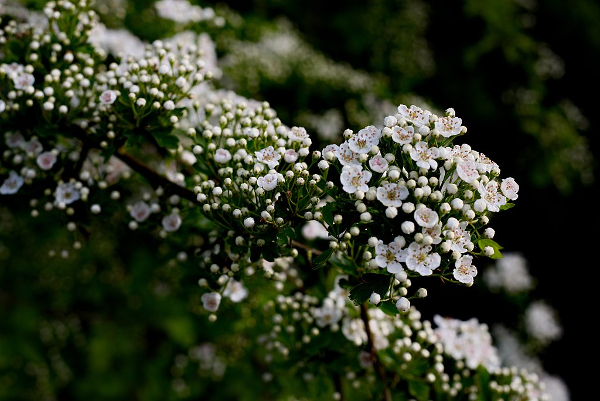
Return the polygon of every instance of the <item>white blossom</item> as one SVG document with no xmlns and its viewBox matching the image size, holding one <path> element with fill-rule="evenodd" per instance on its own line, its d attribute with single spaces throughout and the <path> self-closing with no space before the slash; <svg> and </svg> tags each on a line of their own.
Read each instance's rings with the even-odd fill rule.
<svg viewBox="0 0 600 401">
<path fill-rule="evenodd" d="M 439 219 L 438 213 L 427 207 L 420 207 L 415 211 L 414 216 L 416 223 L 420 226 L 426 228 L 432 228 L 438 223 Z"/>
<path fill-rule="evenodd" d="M 409 106 L 408 109 L 406 105 L 399 105 L 398 108 L 398 113 L 407 121 L 412 123 L 417 127 L 426 126 L 429 122 L 429 117 L 431 114 L 431 112 L 422 110 L 422 109 L 414 105 Z"/>
<path fill-rule="evenodd" d="M 50 170 L 54 165 L 57 160 L 57 158 L 54 152 L 48 151 L 49 152 L 44 152 L 38 155 L 36 159 L 36 162 L 39 167 L 43 170 Z"/>
<path fill-rule="evenodd" d="M 519 186 L 514 179 L 515 178 L 510 177 L 509 178 L 503 179 L 500 187 L 502 192 L 508 199 L 512 200 L 516 200 L 518 197 Z"/>
<path fill-rule="evenodd" d="M 423 245 L 416 242 L 412 242 L 407 249 L 406 261 L 405 262 L 408 269 L 412 271 L 415 271 L 424 276 L 431 275 L 436 268 L 440 266 L 441 260 L 441 256 L 436 253 L 432 253 L 432 247 L 429 245 Z"/>
<path fill-rule="evenodd" d="M 275 168 L 279 163 L 281 156 L 278 152 L 276 152 L 272 145 L 268 147 L 254 153 L 258 161 L 264 163 L 271 169 Z"/>
<path fill-rule="evenodd" d="M 181 218 L 179 214 L 174 212 L 163 217 L 162 222 L 163 229 L 168 232 L 173 232 L 179 229 L 183 220 Z"/>
<path fill-rule="evenodd" d="M 257 179 L 257 185 L 261 188 L 262 188 L 266 191 L 271 191 L 276 188 L 278 181 L 282 176 L 280 173 L 269 173 L 268 175 L 262 176 Z"/>
<path fill-rule="evenodd" d="M 201 298 L 201 300 L 203 304 L 204 309 L 205 309 L 210 312 L 215 312 L 218 310 L 222 297 L 218 292 L 212 292 L 208 293 L 204 293 Z"/>
<path fill-rule="evenodd" d="M 497 181 L 491 180 L 486 184 L 480 183 L 478 190 L 481 197 L 486 203 L 488 210 L 492 212 L 498 212 L 503 205 L 506 204 L 506 197 L 501 194 L 498 190 L 498 185 Z"/>
<path fill-rule="evenodd" d="M 232 157 L 230 152 L 226 149 L 220 148 L 215 151 L 214 159 L 216 163 L 224 164 L 230 161 Z"/>
<path fill-rule="evenodd" d="M 473 283 L 474 278 L 477 274 L 477 269 L 472 263 L 473 258 L 469 255 L 464 255 L 459 258 L 455 263 L 455 268 L 453 271 L 453 275 L 455 279 L 464 284 L 469 285 Z"/>
<path fill-rule="evenodd" d="M 397 143 L 401 145 L 412 143 L 414 132 L 414 126 L 408 126 L 404 127 L 394 126 L 392 129 L 392 140 Z"/>
<path fill-rule="evenodd" d="M 18 174 L 14 171 L 10 171 L 8 176 L 0 187 L 0 194 L 3 195 L 16 194 L 22 186 L 24 182 L 23 178 Z"/>
<path fill-rule="evenodd" d="M 406 186 L 393 183 L 389 183 L 377 188 L 377 198 L 384 206 L 391 207 L 402 207 L 402 201 L 406 199 L 409 195 L 409 191 Z"/>
<path fill-rule="evenodd" d="M 110 105 L 114 103 L 116 101 L 117 97 L 117 93 L 113 90 L 107 90 L 103 92 L 102 93 L 99 98 L 101 103 L 102 104 L 106 105 Z"/>
<path fill-rule="evenodd" d="M 150 207 L 147 203 L 143 201 L 139 201 L 133 205 L 130 211 L 130 216 L 138 222 L 142 222 L 146 220 L 149 216 L 151 212 L 151 208 Z"/>
<path fill-rule="evenodd" d="M 435 128 L 439 131 L 442 136 L 448 138 L 457 135 L 461 133 L 461 126 L 462 122 L 461 118 L 448 116 L 444 117 L 438 119 L 435 123 Z"/>
<path fill-rule="evenodd" d="M 376 256 L 375 261 L 380 268 L 386 268 L 389 273 L 397 273 L 404 270 L 400 262 L 404 261 L 406 257 L 406 251 L 402 251 L 402 246 L 397 242 L 394 241 L 386 245 L 380 239 L 375 247 Z"/>
<path fill-rule="evenodd" d="M 348 165 L 343 167 L 342 172 L 340 176 L 340 180 L 343 186 L 343 190 L 348 193 L 354 193 L 357 191 L 367 192 L 369 188 L 367 184 L 371 178 L 372 174 L 370 171 L 363 170 L 362 165 Z"/>
<path fill-rule="evenodd" d="M 369 160 L 369 166 L 372 171 L 379 173 L 384 173 L 388 168 L 389 164 L 387 160 L 383 157 L 380 155 L 376 155 Z"/>
<path fill-rule="evenodd" d="M 56 202 L 60 204 L 69 204 L 80 199 L 80 192 L 71 181 L 67 183 L 62 183 L 56 188 L 55 195 Z"/>
</svg>

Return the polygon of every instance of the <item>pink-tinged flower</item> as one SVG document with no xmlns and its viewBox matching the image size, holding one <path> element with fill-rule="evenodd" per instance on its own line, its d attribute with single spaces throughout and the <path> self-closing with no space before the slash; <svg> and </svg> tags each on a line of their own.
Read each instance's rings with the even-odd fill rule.
<svg viewBox="0 0 600 401">
<path fill-rule="evenodd" d="M 33 85 L 35 81 L 35 77 L 31 74 L 27 73 L 23 71 L 19 71 L 13 78 L 13 81 L 15 89 L 21 90 L 25 90 Z"/>
<path fill-rule="evenodd" d="M 321 151 L 321 155 L 323 159 L 328 160 L 326 155 L 329 152 L 333 153 L 335 156 L 339 150 L 339 146 L 335 144 L 329 144 Z"/>
<path fill-rule="evenodd" d="M 478 191 L 482 199 L 486 202 L 488 210 L 492 212 L 498 212 L 502 205 L 506 204 L 506 197 L 498 191 L 498 185 L 497 181 L 490 181 L 486 184 L 480 183 Z"/>
<path fill-rule="evenodd" d="M 380 268 L 386 268 L 387 271 L 394 274 L 404 270 L 400 262 L 405 261 L 406 250 L 402 250 L 401 245 L 397 242 L 392 242 L 386 245 L 380 240 L 375 247 L 376 254 L 375 261 Z"/>
<path fill-rule="evenodd" d="M 368 171 L 363 171 L 362 165 L 353 165 L 349 166 L 343 166 L 342 172 L 340 176 L 340 180 L 343 186 L 343 190 L 348 193 L 354 193 L 357 191 L 367 192 L 369 188 L 367 184 L 371 178 L 372 173 Z"/>
<path fill-rule="evenodd" d="M 378 173 L 383 173 L 388 170 L 389 165 L 388 161 L 383 157 L 380 155 L 376 155 L 369 160 L 369 167 L 370 167 L 372 171 L 374 171 Z"/>
<path fill-rule="evenodd" d="M 41 143 L 39 141 L 35 140 L 30 140 L 24 144 L 24 149 L 27 153 L 35 155 L 37 155 L 43 151 L 43 147 Z"/>
<path fill-rule="evenodd" d="M 413 139 L 414 131 L 414 126 L 408 126 L 404 127 L 394 126 L 392 129 L 392 139 L 393 141 L 402 145 L 411 143 Z"/>
<path fill-rule="evenodd" d="M 349 165 L 356 165 L 361 164 L 359 160 L 360 154 L 356 152 L 352 151 L 347 142 L 345 142 L 339 145 L 334 153 L 335 155 L 342 165 L 346 166 Z"/>
<path fill-rule="evenodd" d="M 131 209 L 130 212 L 131 217 L 134 219 L 138 222 L 142 222 L 146 220 L 149 216 L 151 212 L 151 208 L 150 207 L 147 203 L 143 201 L 138 201 L 140 202 L 135 203 Z"/>
<path fill-rule="evenodd" d="M 442 226 L 441 222 L 436 223 L 434 226 L 429 228 L 425 227 L 422 228 L 422 234 L 424 235 L 428 235 L 432 238 L 433 242 L 431 243 L 436 244 L 438 244 L 442 242 Z"/>
<path fill-rule="evenodd" d="M 443 137 L 448 138 L 460 134 L 461 130 L 462 121 L 460 118 L 447 116 L 448 117 L 443 117 L 438 119 L 435 123 L 435 129 L 437 129 Z"/>
<path fill-rule="evenodd" d="M 276 188 L 278 181 L 278 179 L 282 177 L 282 175 L 278 173 L 269 173 L 268 175 L 262 176 L 257 179 L 257 183 L 259 187 L 264 189 L 266 191 L 271 191 Z"/>
<path fill-rule="evenodd" d="M 271 169 L 275 168 L 279 163 L 281 156 L 278 151 L 277 153 L 273 147 L 274 146 L 268 146 L 268 147 L 254 153 L 258 161 L 264 163 Z"/>
<path fill-rule="evenodd" d="M 3 183 L 0 187 L 0 195 L 6 195 L 15 194 L 22 186 L 24 181 L 22 177 L 14 171 L 10 171 L 9 176 L 5 179 Z"/>
<path fill-rule="evenodd" d="M 428 245 L 423 245 L 416 242 L 412 242 L 407 249 L 406 265 L 409 270 L 417 272 L 423 276 L 431 275 L 434 269 L 439 268 L 441 261 L 441 256 L 436 253 L 431 253 L 432 247 Z"/>
<path fill-rule="evenodd" d="M 215 151 L 214 159 L 216 163 L 224 164 L 231 160 L 232 157 L 230 152 L 226 149 L 220 148 Z"/>
<path fill-rule="evenodd" d="M 292 127 L 289 133 L 289 139 L 294 142 L 302 142 L 306 139 L 309 139 L 309 136 L 305 128 L 301 127 Z"/>
<path fill-rule="evenodd" d="M 479 179 L 480 175 L 477 169 L 475 162 L 469 160 L 464 161 L 458 161 L 456 170 L 458 175 L 464 182 L 471 183 L 478 179 Z"/>
<path fill-rule="evenodd" d="M 73 183 L 69 182 L 70 183 L 63 183 L 59 185 L 56 189 L 55 194 L 56 203 L 69 204 L 80 199 L 80 193 Z"/>
<path fill-rule="evenodd" d="M 439 221 L 439 217 L 437 213 L 433 210 L 426 207 L 419 207 L 414 213 L 414 217 L 417 224 L 422 227 L 427 228 L 431 228 L 435 226 Z"/>
<path fill-rule="evenodd" d="M 5 138 L 7 146 L 12 149 L 19 148 L 25 145 L 25 140 L 21 133 L 16 132 L 12 132 L 14 133 L 8 133 Z"/>
<path fill-rule="evenodd" d="M 206 293 L 202 295 L 201 300 L 203 304 L 204 309 L 205 309 L 210 312 L 216 312 L 218 309 L 222 298 L 221 294 L 220 294 L 216 292 L 209 292 L 211 293 Z"/>
<path fill-rule="evenodd" d="M 290 149 L 286 150 L 283 157 L 285 162 L 288 163 L 293 163 L 297 161 L 299 156 L 297 152 L 293 149 Z"/>
<path fill-rule="evenodd" d="M 474 278 L 477 274 L 477 269 L 472 263 L 473 257 L 469 255 L 464 255 L 459 258 L 455 263 L 455 268 L 453 272 L 453 275 L 455 279 L 464 284 L 469 285 L 473 283 Z"/>
<path fill-rule="evenodd" d="M 508 178 L 504 179 L 503 178 L 501 185 L 501 190 L 504 195 L 505 196 L 509 199 L 512 200 L 516 200 L 518 197 L 519 186 L 515 180 L 511 177 Z"/>
<path fill-rule="evenodd" d="M 481 153 L 477 153 L 475 160 L 477 167 L 478 170 L 484 172 L 484 173 L 488 173 L 494 170 L 499 170 L 499 166 L 485 155 L 486 154 Z"/>
<path fill-rule="evenodd" d="M 416 161 L 416 165 L 421 168 L 427 169 L 432 168 L 433 170 L 437 169 L 437 162 L 434 157 L 434 151 L 428 147 L 426 142 L 420 140 L 410 151 L 410 155 L 413 160 Z"/>
<path fill-rule="evenodd" d="M 413 123 L 416 127 L 420 127 L 428 124 L 431 112 L 424 110 L 412 104 L 408 109 L 406 105 L 399 105 L 398 110 L 399 114 L 407 121 Z"/>
<path fill-rule="evenodd" d="M 460 253 L 465 253 L 472 242 L 470 232 L 465 228 L 469 225 L 467 221 L 461 221 L 457 226 L 450 230 L 453 232 L 453 237 L 449 241 L 451 245 L 451 251 L 456 251 Z"/>
<path fill-rule="evenodd" d="M 101 104 L 107 105 L 111 105 L 112 104 L 116 101 L 117 97 L 117 92 L 113 90 L 106 90 L 99 97 Z"/>
<path fill-rule="evenodd" d="M 389 183 L 377 188 L 377 198 L 384 206 L 391 207 L 398 207 L 402 206 L 402 201 L 406 199 L 409 195 L 409 191 L 407 187 L 403 185 L 399 185 L 395 183 Z"/>
<path fill-rule="evenodd" d="M 47 151 L 42 153 L 37 156 L 36 161 L 36 162 L 40 169 L 45 170 L 50 170 L 54 165 L 57 160 L 56 154 L 50 151 Z"/>
<path fill-rule="evenodd" d="M 172 213 L 163 217 L 162 222 L 163 229 L 167 232 L 173 232 L 179 229 L 181 225 L 182 221 L 181 216 L 177 213 Z"/>
</svg>

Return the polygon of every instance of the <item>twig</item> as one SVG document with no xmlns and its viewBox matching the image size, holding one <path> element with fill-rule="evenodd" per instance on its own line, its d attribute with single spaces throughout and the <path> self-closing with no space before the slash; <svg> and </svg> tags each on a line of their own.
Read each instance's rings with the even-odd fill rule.
<svg viewBox="0 0 600 401">
<path fill-rule="evenodd" d="M 322 251 L 299 242 L 295 240 L 292 240 L 291 243 L 292 245 L 310 252 L 316 255 L 319 255 L 324 252 Z"/>
<path fill-rule="evenodd" d="M 367 346 L 372 356 L 374 361 L 374 365 L 377 372 L 382 380 L 384 387 L 384 401 L 392 401 L 392 396 L 390 387 L 388 385 L 385 368 L 377 356 L 374 344 L 374 337 L 369 325 L 369 321 L 366 304 L 364 303 L 360 305 L 361 318 L 365 326 L 365 330 L 367 334 Z"/>
</svg>

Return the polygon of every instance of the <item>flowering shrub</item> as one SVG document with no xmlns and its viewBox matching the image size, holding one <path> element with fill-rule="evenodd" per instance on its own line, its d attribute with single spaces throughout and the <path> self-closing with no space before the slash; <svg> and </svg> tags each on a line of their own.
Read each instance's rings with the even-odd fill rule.
<svg viewBox="0 0 600 401">
<path fill-rule="evenodd" d="M 303 127 L 285 125 L 267 102 L 257 102 L 211 85 L 211 78 L 219 74 L 208 36 L 190 32 L 146 44 L 132 40 L 136 51 L 110 50 L 105 30 L 98 33 L 97 16 L 86 2 L 47 1 L 42 14 L 3 15 L 0 42 L 0 122 L 3 133 L 0 196 L 10 207 L 27 204 L 31 218 L 55 217 L 71 236 L 74 251 L 94 245 L 93 226 L 116 216 L 133 234 L 152 233 L 161 241 L 155 252 L 174 254 L 168 265 L 182 265 L 184 288 L 203 324 L 221 325 L 220 315 L 243 303 L 238 319 L 252 321 L 250 338 L 238 337 L 234 342 L 244 350 L 257 346 L 253 358 L 265 383 L 280 380 L 274 399 L 301 391 L 277 377 L 277 372 L 297 372 L 316 395 L 337 399 L 547 399 L 544 383 L 536 373 L 502 365 L 486 325 L 474 319 L 463 321 L 438 315 L 427 321 L 417 309 L 419 299 L 427 297 L 430 279 L 470 287 L 478 278 L 478 263 L 503 257 L 489 220 L 514 205 L 520 188 L 513 178 L 501 177 L 499 165 L 465 143 L 454 142 L 468 131 L 451 107 L 442 116 L 413 105 L 399 105 L 395 113 L 358 131 L 344 130 L 342 143 L 314 149 L 310 133 Z M 175 360 L 173 390 L 183 397 L 192 393 L 183 378 L 190 363 L 213 378 L 223 378 L 227 358 L 211 342 L 191 347 L 185 333 L 167 329 L 190 350 Z M 206 22 L 219 18 L 212 9 L 201 9 L 182 0 L 156 2 L 157 14 L 180 23 Z M 64 248 L 59 255 L 67 260 L 71 253 Z M 224 327 L 235 331 L 235 323 L 223 322 Z M 72 373 L 65 373 L 59 382 L 64 385 Z M 194 390 L 201 396 L 211 390 L 203 388 Z M 58 394 L 45 387 L 45 397 Z"/>
</svg>

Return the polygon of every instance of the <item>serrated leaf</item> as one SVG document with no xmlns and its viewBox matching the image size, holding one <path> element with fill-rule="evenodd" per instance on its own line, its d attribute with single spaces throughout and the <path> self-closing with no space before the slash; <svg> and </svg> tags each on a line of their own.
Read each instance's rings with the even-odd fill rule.
<svg viewBox="0 0 600 401">
<path fill-rule="evenodd" d="M 329 248 L 314 259 L 313 260 L 313 269 L 316 269 L 315 270 L 320 268 L 328 261 L 331 256 L 333 252 L 333 248 Z"/>
<path fill-rule="evenodd" d="M 374 292 L 379 294 L 384 297 L 389 288 L 392 276 L 385 274 L 378 274 L 368 273 L 361 277 L 365 282 L 362 283 L 353 288 L 350 292 L 349 297 L 356 306 L 360 305 L 370 298 L 371 294 Z"/>
</svg>

